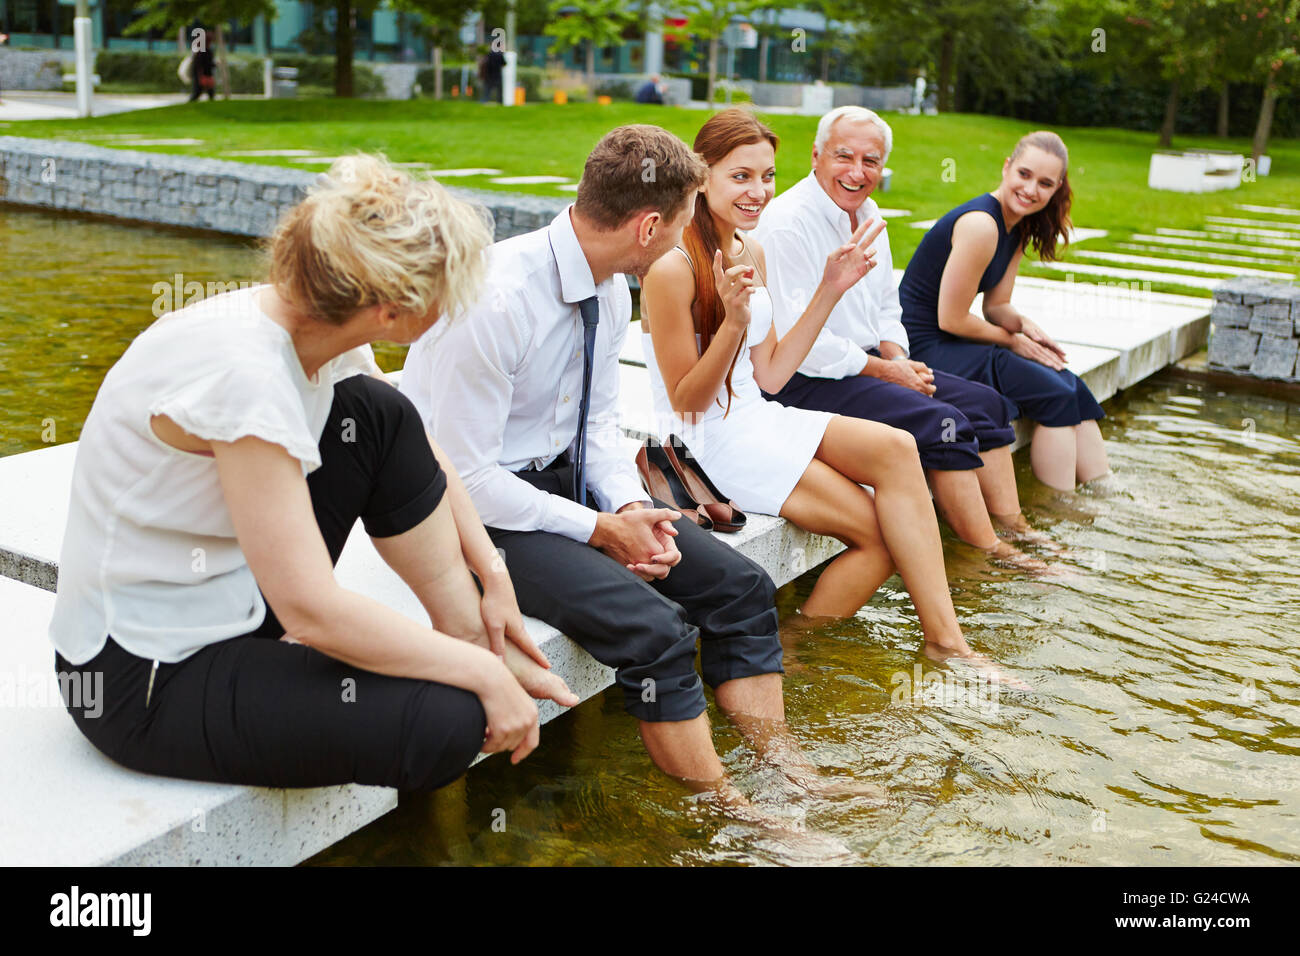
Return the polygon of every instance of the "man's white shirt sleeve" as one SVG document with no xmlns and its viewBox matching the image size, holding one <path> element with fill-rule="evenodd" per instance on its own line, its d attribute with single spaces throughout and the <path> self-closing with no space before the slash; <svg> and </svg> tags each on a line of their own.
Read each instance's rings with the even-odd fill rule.
<svg viewBox="0 0 1300 956">
<path fill-rule="evenodd" d="M 400 389 L 413 400 L 432 434 L 454 464 L 484 525 L 509 530 L 544 530 L 587 543 L 595 529 L 597 513 L 573 501 L 537 489 L 499 464 L 514 387 L 513 372 L 530 345 L 523 321 L 517 321 L 503 294 L 488 295 L 438 336 L 428 333 L 410 349 Z"/>
</svg>

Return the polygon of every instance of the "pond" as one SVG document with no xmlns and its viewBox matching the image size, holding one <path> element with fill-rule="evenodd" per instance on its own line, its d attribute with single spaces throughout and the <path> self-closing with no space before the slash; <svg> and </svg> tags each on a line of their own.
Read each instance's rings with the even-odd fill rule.
<svg viewBox="0 0 1300 956">
<path fill-rule="evenodd" d="M 729 822 L 652 767 L 613 690 L 542 727 L 541 747 L 517 768 L 494 756 L 453 786 L 430 796 L 404 795 L 398 809 L 309 861 L 313 864 L 764 864 L 768 863 L 1202 865 L 1300 862 L 1300 673 L 1296 651 L 1300 598 L 1300 417 L 1295 403 L 1164 374 L 1109 402 L 1103 428 L 1115 473 L 1102 487 L 1073 495 L 1055 494 L 1034 482 L 1023 452 L 1017 465 L 1027 514 L 1065 548 L 1063 577 L 1038 581 L 982 568 L 956 539 L 944 536 L 954 602 L 969 639 L 1032 685 L 1032 693 L 997 693 L 919 655 L 920 628 L 895 578 L 852 620 L 786 635 L 786 695 L 791 729 L 826 772 L 877 782 L 889 792 L 883 805 L 854 798 L 798 800 L 760 765 L 735 731 L 713 711 L 715 739 L 741 789 L 806 832 L 792 838 Z M 74 440 L 104 372 L 151 317 L 155 282 L 251 280 L 259 268 L 253 247 L 225 239 L 5 210 L 0 211 L 1 454 L 41 447 L 42 421 L 56 421 L 59 441 Z M 779 603 L 786 624 L 815 580 L 816 570 L 780 590 Z M 401 363 L 399 349 L 380 357 L 386 369 Z"/>
</svg>

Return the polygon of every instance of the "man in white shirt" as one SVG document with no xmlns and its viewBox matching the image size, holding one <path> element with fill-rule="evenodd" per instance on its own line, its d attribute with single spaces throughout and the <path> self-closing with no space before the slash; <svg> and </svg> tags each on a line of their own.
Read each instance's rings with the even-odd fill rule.
<svg viewBox="0 0 1300 956">
<path fill-rule="evenodd" d="M 487 292 L 467 314 L 441 321 L 410 350 L 401 384 L 456 467 L 511 574 L 522 611 L 551 623 L 615 670 L 628 711 L 638 718 L 648 753 L 663 771 L 702 786 L 721 786 L 726 780 L 711 739 L 701 681 L 694 668 L 695 644 L 700 639 L 703 679 L 715 688 L 717 702 L 760 746 L 784 717 L 781 658 L 772 581 L 760 566 L 645 494 L 618 426 L 618 355 L 632 315 L 626 273 L 640 274 L 678 242 L 708 169 L 680 140 L 656 126 L 627 126 L 609 132 L 589 155 L 576 199 L 549 227 L 495 244 L 489 251 Z M 595 324 L 583 458 L 584 324 Z"/>
<path fill-rule="evenodd" d="M 929 367 L 908 357 L 908 341 L 894 278 L 887 231 L 882 231 L 874 243 L 878 266 L 842 296 L 800 368 L 778 394 L 767 396 L 784 404 L 874 420 L 906 430 L 915 437 L 939 513 L 963 540 L 995 555 L 1021 563 L 1021 553 L 999 541 L 989 517 L 1016 533 L 1030 532 L 1020 509 L 1010 449 L 1015 437 L 1007 404 L 996 390 Z M 827 255 L 849 240 L 861 221 L 879 216 L 879 207 L 869 196 L 879 181 L 892 146 L 892 130 L 876 113 L 860 107 L 840 107 L 821 117 L 812 153 L 812 172 L 767 205 L 755 233 L 766 253 L 768 291 L 779 307 L 773 312 L 777 335 L 785 336 L 805 309 L 822 274 Z"/>
</svg>

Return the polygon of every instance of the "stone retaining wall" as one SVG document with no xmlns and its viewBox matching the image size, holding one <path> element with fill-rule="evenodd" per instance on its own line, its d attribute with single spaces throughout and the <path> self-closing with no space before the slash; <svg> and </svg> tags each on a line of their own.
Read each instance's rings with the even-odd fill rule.
<svg viewBox="0 0 1300 956">
<path fill-rule="evenodd" d="M 102 215 L 141 222 L 196 228 L 246 236 L 264 236 L 271 231 L 280 214 L 301 200 L 319 174 L 308 171 L 203 158 L 114 149 L 74 142 L 0 136 L 0 202 Z M 492 214 L 497 241 L 544 226 L 567 204 L 567 200 L 451 187 L 453 194 L 484 207 Z"/>
<path fill-rule="evenodd" d="M 0 93 L 6 90 L 61 90 L 64 69 L 60 57 L 53 51 L 35 51 L 13 50 L 0 47 Z"/>
<path fill-rule="evenodd" d="M 1297 367 L 1300 354 L 1300 287 L 1249 277 L 1242 277 L 1229 281 L 1215 290 L 1211 318 L 1214 328 L 1210 341 L 1208 363 L 1211 367 L 1240 374 L 1248 373 L 1257 377 L 1293 381 L 1300 381 L 1300 371 Z"/>
</svg>

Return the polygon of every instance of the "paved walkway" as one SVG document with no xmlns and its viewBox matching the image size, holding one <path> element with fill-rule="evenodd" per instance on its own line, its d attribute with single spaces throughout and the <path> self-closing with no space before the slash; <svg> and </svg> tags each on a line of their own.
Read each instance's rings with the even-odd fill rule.
<svg viewBox="0 0 1300 956">
<path fill-rule="evenodd" d="M 1 91 L 0 96 L 0 122 L 48 119 L 77 119 L 76 98 L 74 93 L 26 91 Z M 97 94 L 92 97 L 92 115 L 100 116 L 185 103 L 189 96 L 184 93 L 169 94 Z"/>
</svg>

